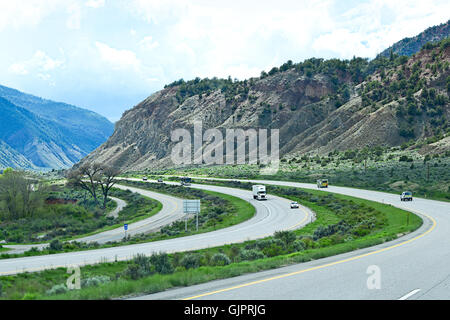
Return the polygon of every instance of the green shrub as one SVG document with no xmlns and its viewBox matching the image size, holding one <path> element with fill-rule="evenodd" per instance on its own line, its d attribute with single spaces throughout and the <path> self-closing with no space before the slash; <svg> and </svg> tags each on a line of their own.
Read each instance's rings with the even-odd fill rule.
<svg viewBox="0 0 450 320">
<path fill-rule="evenodd" d="M 297 241 L 294 241 L 292 245 L 292 249 L 295 251 L 300 251 L 305 250 L 306 247 L 304 242 L 300 240 L 295 240 Z"/>
<path fill-rule="evenodd" d="M 265 256 L 262 252 L 255 249 L 252 249 L 248 250 L 244 249 L 243 251 L 242 249 L 239 255 L 239 260 L 244 261 L 249 261 L 253 260 L 260 259 L 264 258 Z"/>
<path fill-rule="evenodd" d="M 38 296 L 36 295 L 38 294 L 32 293 L 25 293 L 25 294 L 22 299 L 23 300 L 36 300 Z"/>
<path fill-rule="evenodd" d="M 135 264 L 130 264 L 132 265 L 128 265 L 126 269 L 122 272 L 121 277 L 129 278 L 133 280 L 136 280 L 142 277 L 143 276 L 142 271 L 139 266 Z"/>
<path fill-rule="evenodd" d="M 331 245 L 332 243 L 331 239 L 327 237 L 323 237 L 325 238 L 321 238 L 318 242 L 320 247 L 326 247 Z"/>
<path fill-rule="evenodd" d="M 196 254 L 188 254 L 184 255 L 180 262 L 180 265 L 184 267 L 185 269 L 198 268 L 200 265 L 200 259 L 201 259 L 200 255 Z"/>
<path fill-rule="evenodd" d="M 284 244 L 285 248 L 289 247 L 296 239 L 296 236 L 294 232 L 292 231 L 276 231 L 273 238 L 281 240 Z"/>
<path fill-rule="evenodd" d="M 158 273 L 163 274 L 169 274 L 174 272 L 174 268 L 170 260 L 168 255 L 165 253 L 161 253 L 159 254 L 153 254 L 149 259 L 153 266 L 155 271 Z"/>
<path fill-rule="evenodd" d="M 286 253 L 284 249 L 279 245 L 275 244 L 273 244 L 269 247 L 266 247 L 263 251 L 264 254 L 269 257 L 273 257 L 284 254 Z"/>
<path fill-rule="evenodd" d="M 225 254 L 223 253 L 217 253 L 213 255 L 211 259 L 211 265 L 216 266 L 222 266 L 230 264 L 231 262 L 230 258 Z"/>
<path fill-rule="evenodd" d="M 304 238 L 300 240 L 303 242 L 305 249 L 315 248 L 314 247 L 314 242 L 311 238 L 307 237 Z"/>
<path fill-rule="evenodd" d="M 56 240 L 51 241 L 49 246 L 50 250 L 54 251 L 58 251 L 62 250 L 63 246 L 61 242 L 59 240 L 55 239 Z"/>
<path fill-rule="evenodd" d="M 109 276 L 100 275 L 98 276 L 93 277 L 85 279 L 84 278 L 81 282 L 81 286 L 83 287 L 86 287 L 97 286 L 104 283 L 110 282 L 111 280 Z"/>
<path fill-rule="evenodd" d="M 229 256 L 233 261 L 237 261 L 236 260 L 238 257 L 241 251 L 240 247 L 236 245 L 233 245 L 230 250 L 229 255 Z M 449 188 L 450 190 L 450 187 Z"/>
<path fill-rule="evenodd" d="M 65 293 L 69 290 L 68 289 L 65 284 L 57 284 L 47 291 L 46 292 L 47 295 L 52 295 Z"/>
</svg>

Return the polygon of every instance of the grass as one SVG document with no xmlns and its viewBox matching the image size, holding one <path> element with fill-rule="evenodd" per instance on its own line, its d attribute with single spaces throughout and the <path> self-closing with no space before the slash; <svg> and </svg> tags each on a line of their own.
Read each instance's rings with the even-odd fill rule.
<svg viewBox="0 0 450 320">
<path fill-rule="evenodd" d="M 141 220 L 149 218 L 160 212 L 162 208 L 162 203 L 154 199 L 152 199 L 146 196 L 140 195 L 142 197 L 152 201 L 156 202 L 156 206 L 149 212 L 144 215 L 141 215 L 137 217 L 127 220 L 125 220 L 121 223 L 113 224 L 115 225 L 106 226 L 93 232 L 73 237 L 64 238 L 60 239 L 66 241 L 74 240 L 85 237 L 93 235 L 118 228 L 123 227 L 123 223 L 125 222 L 129 224 L 137 222 Z"/>
<path fill-rule="evenodd" d="M 133 280 L 120 277 L 116 280 L 118 274 L 122 272 L 130 265 L 129 261 L 102 264 L 81 267 L 81 273 L 83 278 L 101 275 L 109 276 L 113 281 L 98 286 L 88 287 L 58 295 L 46 295 L 46 291 L 54 285 L 64 283 L 68 277 L 64 269 L 49 270 L 37 273 L 23 274 L 5 277 L 0 277 L 0 281 L 3 285 L 3 299 L 109 299 L 133 295 L 154 293 L 177 287 L 187 286 L 241 275 L 319 259 L 383 243 L 395 239 L 401 235 L 417 229 L 422 225 L 422 221 L 418 216 L 392 206 L 358 198 L 336 194 L 336 199 L 348 200 L 362 206 L 367 206 L 380 211 L 386 218 L 386 224 L 382 229 L 351 241 L 321 247 L 309 248 L 301 251 L 250 261 L 239 261 L 235 259 L 229 265 L 221 266 L 204 265 L 193 269 L 176 268 L 172 274 L 154 274 L 137 280 Z M 294 196 L 285 196 L 300 202 L 315 211 L 317 218 L 314 222 L 294 232 L 299 236 L 311 234 L 320 226 L 326 226 L 336 223 L 339 219 L 333 211 L 328 208 L 312 202 L 308 202 Z M 231 252 L 237 248 L 242 248 L 251 245 L 253 241 L 243 243 L 199 250 L 192 253 L 177 253 L 169 255 L 173 261 L 178 260 L 185 254 L 200 254 L 206 257 L 219 252 L 228 254 L 231 258 Z M 322 196 L 324 192 L 313 190 L 307 190 L 313 195 Z M 288 188 L 277 188 L 281 193 Z M 407 218 L 409 214 L 409 224 Z"/>
</svg>

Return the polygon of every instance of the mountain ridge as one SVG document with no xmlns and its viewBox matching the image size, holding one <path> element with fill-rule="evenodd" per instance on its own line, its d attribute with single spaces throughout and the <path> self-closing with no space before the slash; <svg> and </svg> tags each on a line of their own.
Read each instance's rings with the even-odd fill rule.
<svg viewBox="0 0 450 320">
<path fill-rule="evenodd" d="M 0 120 L 3 125 L 0 129 L 1 152 L 0 157 L 0 166 L 37 170 L 42 169 L 61 169 L 70 167 L 106 140 L 113 130 L 113 124 L 103 117 L 93 112 L 70 105 L 36 97 L 5 86 L 0 86 L 0 106 L 2 110 Z"/>
<path fill-rule="evenodd" d="M 435 43 L 440 41 L 450 36 L 450 20 L 445 23 L 427 28 L 426 30 L 415 36 L 402 39 L 380 53 L 381 56 L 388 57 L 392 50 L 393 54 L 410 56 L 415 53 L 419 51 L 422 47 L 428 43 Z"/>
</svg>

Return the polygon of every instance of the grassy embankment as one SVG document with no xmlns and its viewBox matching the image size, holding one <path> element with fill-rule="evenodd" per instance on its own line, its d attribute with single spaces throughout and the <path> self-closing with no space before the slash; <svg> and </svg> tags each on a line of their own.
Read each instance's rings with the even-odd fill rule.
<svg viewBox="0 0 450 320">
<path fill-rule="evenodd" d="M 54 205 L 45 205 L 50 209 L 47 214 L 43 215 L 39 214 L 28 217 L 19 221 L 3 221 L 1 225 L 3 236 L 8 242 L 8 244 L 28 244 L 47 243 L 54 240 L 63 241 L 75 240 L 79 238 L 118 228 L 125 222 L 130 223 L 138 221 L 142 219 L 150 217 L 160 211 L 163 206 L 157 201 L 137 194 L 116 189 L 111 190 L 111 195 L 123 200 L 128 204 L 118 213 L 118 218 L 108 217 L 108 213 L 115 209 L 117 205 L 115 201 L 109 200 L 106 210 L 97 207 L 92 199 L 83 198 L 83 193 L 79 191 L 65 189 L 53 194 L 53 199 L 67 199 L 80 200 L 76 204 Z M 26 240 L 34 240 L 36 241 L 10 241 L 15 239 Z M 23 235 L 27 235 L 26 239 Z M 36 240 L 40 236 L 39 241 Z"/>
</svg>

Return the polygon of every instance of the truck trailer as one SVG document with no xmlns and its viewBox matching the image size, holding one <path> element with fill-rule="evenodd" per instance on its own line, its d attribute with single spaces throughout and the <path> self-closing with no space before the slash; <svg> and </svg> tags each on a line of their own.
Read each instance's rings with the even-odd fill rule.
<svg viewBox="0 0 450 320">
<path fill-rule="evenodd" d="M 317 180 L 317 187 L 320 188 L 328 188 L 328 179 L 321 179 Z"/>
<path fill-rule="evenodd" d="M 266 189 L 267 188 L 263 185 L 253 185 L 252 188 L 253 194 L 253 198 L 257 200 L 267 200 Z"/>
</svg>

